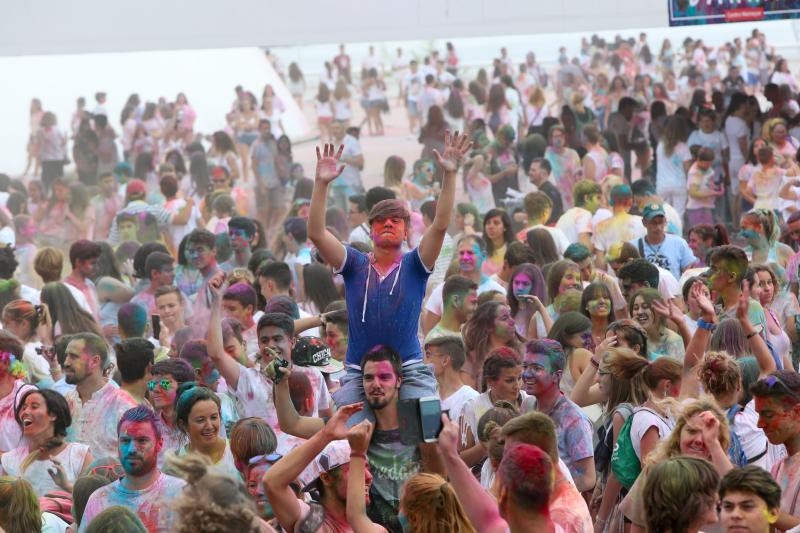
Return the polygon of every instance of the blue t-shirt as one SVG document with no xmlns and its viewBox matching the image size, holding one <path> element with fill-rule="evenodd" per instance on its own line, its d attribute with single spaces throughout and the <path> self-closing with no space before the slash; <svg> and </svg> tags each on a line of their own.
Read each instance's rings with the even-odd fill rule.
<svg viewBox="0 0 800 533">
<path fill-rule="evenodd" d="M 349 338 L 346 363 L 349 367 L 360 368 L 361 359 L 365 353 L 378 344 L 390 346 L 401 355 L 403 363 L 422 360 L 422 350 L 418 338 L 419 316 L 428 278 L 431 272 L 424 266 L 417 248 L 405 253 L 398 264 L 382 279 L 371 263 L 371 256 L 345 245 L 346 256 L 340 272 L 344 280 L 346 302 L 349 318 Z"/>
<path fill-rule="evenodd" d="M 676 280 L 681 278 L 682 271 L 697 260 L 694 256 L 686 241 L 682 238 L 675 235 L 667 234 L 664 241 L 659 245 L 650 245 L 644 237 L 630 241 L 631 244 L 635 246 L 643 258 L 655 265 L 670 271 Z"/>
</svg>

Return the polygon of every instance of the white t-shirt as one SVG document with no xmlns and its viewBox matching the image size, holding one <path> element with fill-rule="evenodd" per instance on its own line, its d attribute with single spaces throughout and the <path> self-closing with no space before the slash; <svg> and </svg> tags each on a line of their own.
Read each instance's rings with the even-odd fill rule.
<svg viewBox="0 0 800 533">
<path fill-rule="evenodd" d="M 753 399 L 735 415 L 732 431 L 737 435 L 743 451 L 748 460 L 760 456 L 762 456 L 751 464 L 761 467 L 770 472 L 773 466 L 788 455 L 784 445 L 774 445 L 769 442 L 763 430 L 758 428 L 758 414 L 755 409 Z"/>
<path fill-rule="evenodd" d="M 344 172 L 333 182 L 333 186 L 347 186 L 351 188 L 359 190 L 363 189 L 360 170 L 352 165 L 345 164 Z M 342 158 L 354 158 L 362 154 L 362 149 L 358 140 L 354 137 L 350 135 L 345 135 L 341 142 L 344 147 L 342 154 Z"/>
<path fill-rule="evenodd" d="M 637 407 L 632 415 L 634 417 L 631 422 L 630 435 L 631 442 L 636 455 L 642 462 L 641 451 L 641 440 L 648 430 L 652 427 L 656 427 L 659 434 L 659 440 L 664 440 L 669 436 L 675 424 L 674 420 L 664 418 L 647 408 Z"/>
<path fill-rule="evenodd" d="M 266 420 L 276 433 L 280 431 L 275 407 L 273 399 L 273 392 L 274 384 L 257 367 L 247 368 L 240 364 L 240 373 L 236 389 L 234 393 L 241 403 L 242 407 L 242 418 L 249 417 L 258 417 Z M 318 417 L 319 410 L 328 409 L 332 402 L 326 383 L 320 371 L 314 368 L 295 366 L 292 371 L 300 371 L 308 376 L 314 392 L 313 411 L 309 416 Z"/>
<path fill-rule="evenodd" d="M 434 288 L 425 306 L 425 309 L 439 316 L 442 316 L 443 310 L 443 282 Z M 493 290 L 505 293 L 507 290 L 498 283 L 490 278 L 485 278 L 479 285 L 477 291 L 477 295 Z"/>
<path fill-rule="evenodd" d="M 22 445 L 2 455 L 0 461 L 4 475 L 23 478 L 30 483 L 37 496 L 41 497 L 50 492 L 62 490 L 53 480 L 48 472 L 48 468 L 53 468 L 52 460 L 34 460 L 22 474 L 21 470 L 22 463 L 29 453 L 28 445 Z M 54 457 L 63 467 L 68 481 L 73 484 L 81 474 L 89 449 L 87 445 L 79 443 L 67 443 L 64 449 Z"/>
<path fill-rule="evenodd" d="M 669 299 L 677 297 L 682 294 L 681 288 L 677 280 L 671 272 L 656 265 L 659 271 L 659 282 L 658 289 L 662 296 Z"/>
<path fill-rule="evenodd" d="M 730 160 L 736 162 L 743 163 L 746 158 L 746 154 L 742 154 L 738 139 L 746 137 L 748 147 L 750 143 L 750 130 L 744 120 L 738 117 L 732 115 L 727 117 L 725 124 L 725 132 L 730 150 Z"/>
<path fill-rule="evenodd" d="M 566 211 L 558 220 L 555 227 L 564 234 L 568 241 L 573 243 L 578 242 L 578 238 L 581 233 L 593 233 L 592 214 L 588 210 L 578 207 L 573 207 Z"/>
<path fill-rule="evenodd" d="M 657 190 L 661 191 L 669 189 L 685 189 L 687 185 L 687 177 L 683 164 L 687 161 L 691 161 L 691 155 L 688 144 L 682 142 L 677 144 L 674 148 L 671 155 L 667 156 L 664 150 L 664 142 L 658 144 L 656 152 L 657 164 Z"/>
<path fill-rule="evenodd" d="M 480 395 L 475 389 L 467 385 L 462 385 L 462 387 L 446 398 L 441 398 L 441 411 L 449 410 L 449 418 L 452 420 L 458 420 L 465 403 L 469 400 Z"/>
</svg>

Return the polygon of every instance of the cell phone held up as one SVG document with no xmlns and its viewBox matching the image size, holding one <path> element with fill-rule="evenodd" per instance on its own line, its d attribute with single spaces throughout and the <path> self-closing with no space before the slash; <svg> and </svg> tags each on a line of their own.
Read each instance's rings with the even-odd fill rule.
<svg viewBox="0 0 800 533">
<path fill-rule="evenodd" d="M 421 442 L 432 443 L 436 442 L 443 427 L 441 419 L 442 410 L 439 398 L 434 396 L 415 399 L 401 400 L 398 404 L 398 412 L 401 434 L 401 442 L 406 445 L 416 445 Z"/>
<path fill-rule="evenodd" d="M 289 368 L 290 363 L 284 359 L 276 355 L 263 369 L 264 374 L 277 385 L 281 381 L 284 376 L 284 374 L 278 371 L 278 368 Z"/>
</svg>

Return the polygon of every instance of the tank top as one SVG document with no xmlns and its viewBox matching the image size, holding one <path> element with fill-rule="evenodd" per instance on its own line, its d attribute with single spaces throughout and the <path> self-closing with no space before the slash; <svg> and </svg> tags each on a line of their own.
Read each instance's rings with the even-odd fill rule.
<svg viewBox="0 0 800 533">
<path fill-rule="evenodd" d="M 2 455 L 0 462 L 6 475 L 23 478 L 31 484 L 37 496 L 41 497 L 50 492 L 62 490 L 52 479 L 47 470 L 54 466 L 51 460 L 34 460 L 22 474 L 20 465 L 29 453 L 28 446 L 20 446 Z M 55 457 L 62 465 L 70 483 L 74 483 L 81 473 L 89 449 L 87 445 L 79 443 L 67 443 L 66 447 Z"/>
</svg>

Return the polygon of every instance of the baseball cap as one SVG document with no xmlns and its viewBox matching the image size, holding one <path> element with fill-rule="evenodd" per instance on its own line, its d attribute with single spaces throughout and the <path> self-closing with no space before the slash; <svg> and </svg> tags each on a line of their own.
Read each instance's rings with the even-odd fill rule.
<svg viewBox="0 0 800 533">
<path fill-rule="evenodd" d="M 663 204 L 655 203 L 649 203 L 643 208 L 642 215 L 643 219 L 648 221 L 657 216 L 666 216 Z"/>
<path fill-rule="evenodd" d="M 146 194 L 146 185 L 142 180 L 138 179 L 133 179 L 127 183 L 126 193 L 128 197 L 134 194 Z"/>
<path fill-rule="evenodd" d="M 317 457 L 315 457 L 302 473 L 297 477 L 304 491 L 308 491 L 314 488 L 316 482 L 322 473 L 329 472 L 340 466 L 350 463 L 350 457 L 351 449 L 347 440 L 336 440 L 329 443 Z"/>
<path fill-rule="evenodd" d="M 326 374 L 331 374 L 339 372 L 344 369 L 343 363 L 333 358 L 330 348 L 319 338 L 314 337 L 300 336 L 296 342 L 291 354 L 293 364 L 302 367 L 313 367 Z"/>
</svg>

